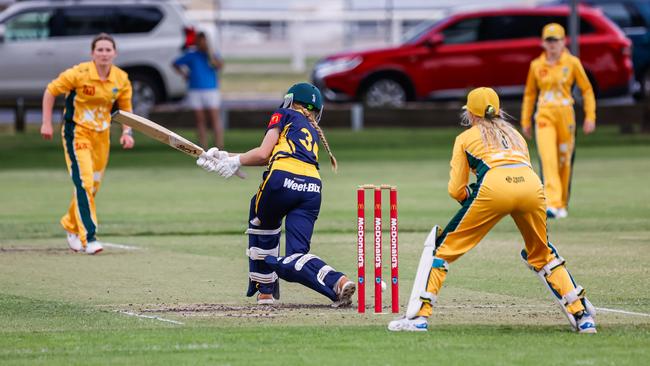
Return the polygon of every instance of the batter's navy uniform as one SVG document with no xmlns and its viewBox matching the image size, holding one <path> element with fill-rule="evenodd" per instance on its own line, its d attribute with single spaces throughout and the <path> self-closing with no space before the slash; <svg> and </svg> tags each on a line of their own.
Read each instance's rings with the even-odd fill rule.
<svg viewBox="0 0 650 366">
<path fill-rule="evenodd" d="M 280 132 L 279 140 L 273 150 L 267 170 L 263 173 L 263 181 L 250 203 L 249 227 L 247 231 L 249 238 L 249 288 L 246 296 L 252 296 L 257 292 L 279 296 L 278 277 L 287 281 L 300 283 L 336 301 L 337 297 L 333 289 L 336 283 L 344 274 L 335 270 L 318 257 L 309 253 L 314 225 L 320 211 L 322 186 L 318 169 L 318 133 L 307 118 L 299 112 L 292 109 L 279 108 L 271 117 L 267 130 L 277 128 Z M 286 243 L 285 256 L 279 256 L 281 228 L 283 218 L 285 219 Z"/>
</svg>

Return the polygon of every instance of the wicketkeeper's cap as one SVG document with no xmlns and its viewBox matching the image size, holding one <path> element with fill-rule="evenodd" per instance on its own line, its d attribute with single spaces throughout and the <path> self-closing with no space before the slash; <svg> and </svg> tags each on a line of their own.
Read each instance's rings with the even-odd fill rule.
<svg viewBox="0 0 650 366">
<path fill-rule="evenodd" d="M 546 25 L 543 29 L 542 34 L 542 40 L 559 40 L 565 38 L 565 30 L 560 24 L 556 23 L 551 23 Z"/>
<path fill-rule="evenodd" d="M 498 95 L 492 88 L 486 87 L 481 87 L 471 90 L 467 97 L 467 103 L 463 108 L 469 111 L 476 116 L 484 118 L 492 118 L 500 114 L 500 103 Z"/>
</svg>

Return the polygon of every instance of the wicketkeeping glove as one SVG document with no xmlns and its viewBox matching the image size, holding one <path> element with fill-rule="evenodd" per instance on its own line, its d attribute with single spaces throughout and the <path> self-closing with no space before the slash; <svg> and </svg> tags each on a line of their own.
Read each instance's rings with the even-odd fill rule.
<svg viewBox="0 0 650 366">
<path fill-rule="evenodd" d="M 465 187 L 467 195 L 465 199 L 461 201 L 457 201 L 460 203 L 458 204 L 464 205 L 475 192 L 479 188 L 477 184 L 478 183 L 473 183 Z"/>
</svg>

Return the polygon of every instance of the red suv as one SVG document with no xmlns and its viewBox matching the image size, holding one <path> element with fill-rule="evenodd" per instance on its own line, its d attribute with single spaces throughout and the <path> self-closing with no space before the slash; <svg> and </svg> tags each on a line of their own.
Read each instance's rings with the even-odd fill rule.
<svg viewBox="0 0 650 366">
<path fill-rule="evenodd" d="M 447 98 L 462 98 L 471 87 L 492 86 L 504 96 L 518 96 L 522 95 L 530 61 L 541 53 L 541 29 L 548 23 L 554 22 L 566 25 L 570 9 L 564 5 L 554 7 L 505 9 L 457 14 L 414 30 L 402 45 L 392 48 L 355 52 L 345 52 L 326 57 L 315 65 L 312 75 L 314 83 L 320 87 L 327 99 L 334 101 L 360 100 L 369 106 L 400 106 L 406 101 Z M 631 43 L 618 28 L 597 9 L 580 6 L 580 57 L 596 93 L 600 97 L 629 94 L 632 80 Z"/>
</svg>

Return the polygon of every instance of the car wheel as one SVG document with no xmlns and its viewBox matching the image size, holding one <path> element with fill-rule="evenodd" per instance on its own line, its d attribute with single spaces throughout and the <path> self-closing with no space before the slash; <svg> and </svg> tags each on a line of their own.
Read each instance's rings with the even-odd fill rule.
<svg viewBox="0 0 650 366">
<path fill-rule="evenodd" d="M 401 83 L 396 80 L 388 78 L 383 78 L 373 81 L 366 89 L 363 98 L 363 102 L 370 107 L 400 107 L 404 105 L 407 99 L 407 93 L 405 88 Z"/>
<path fill-rule="evenodd" d="M 131 82 L 133 91 L 132 100 L 134 113 L 141 116 L 147 117 L 157 103 L 161 101 L 162 97 L 162 91 L 158 82 L 153 78 L 148 75 L 136 73 L 136 74 L 129 75 Z"/>
</svg>

